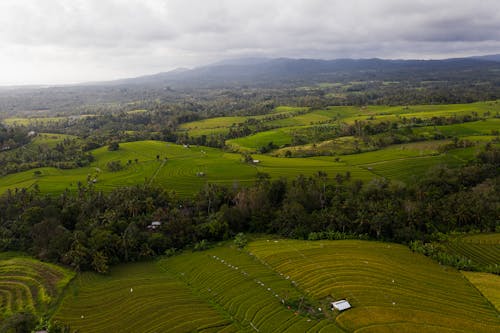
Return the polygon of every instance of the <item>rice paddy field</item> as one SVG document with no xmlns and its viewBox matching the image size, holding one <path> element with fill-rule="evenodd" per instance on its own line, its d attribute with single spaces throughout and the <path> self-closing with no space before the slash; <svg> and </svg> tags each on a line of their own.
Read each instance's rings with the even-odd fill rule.
<svg viewBox="0 0 500 333">
<path fill-rule="evenodd" d="M 400 245 L 376 242 L 358 241 L 320 241 L 312 242 L 289 240 L 269 241 L 261 240 L 250 244 L 248 248 L 256 257 L 265 262 L 277 272 L 294 280 L 301 289 L 314 299 L 347 299 L 353 308 L 336 316 L 335 321 L 339 326 L 347 331 L 364 332 L 435 332 L 439 331 L 474 332 L 497 332 L 500 328 L 500 320 L 497 311 L 480 292 L 470 285 L 459 272 L 451 268 L 444 267 Z"/>
<path fill-rule="evenodd" d="M 161 185 L 182 195 L 190 195 L 204 186 L 207 182 L 211 182 L 233 186 L 245 186 L 254 182 L 258 172 L 268 173 L 272 178 L 293 178 L 300 174 L 310 176 L 319 171 L 324 171 L 332 178 L 338 173 L 342 174 L 349 171 L 353 179 L 369 180 L 380 175 L 389 179 L 405 181 L 425 173 L 432 166 L 444 164 L 452 166 L 461 165 L 474 156 L 476 148 L 472 147 L 460 151 L 461 156 L 455 156 L 454 151 L 439 155 L 430 143 L 426 144 L 421 143 L 391 146 L 378 151 L 342 156 L 338 161 L 333 157 L 295 158 L 284 158 L 254 154 L 252 158 L 260 160 L 258 164 L 243 163 L 240 154 L 225 152 L 219 149 L 192 146 L 188 148 L 179 145 L 157 141 L 140 141 L 120 144 L 119 151 L 108 151 L 107 146 L 91 151 L 96 160 L 88 167 L 64 170 L 50 167 L 35 169 L 42 173 L 35 175 L 33 170 L 7 175 L 0 178 L 0 193 L 9 189 L 38 186 L 43 193 L 59 193 L 67 189 L 76 190 L 79 182 L 86 184 L 89 177 L 96 180 L 94 187 L 107 191 L 120 186 L 128 186 L 145 183 Z M 124 169 L 114 172 L 109 171 L 107 164 L 112 161 L 120 161 Z M 200 171 L 205 176 L 199 177 Z"/>
<path fill-rule="evenodd" d="M 466 258 L 471 261 L 472 264 L 478 267 L 487 267 L 496 268 L 500 267 L 500 233 L 495 233 L 491 234 L 483 234 L 463 236 L 459 236 L 455 237 L 450 240 L 443 243 L 447 252 Z"/>
<path fill-rule="evenodd" d="M 476 272 L 462 272 L 463 275 L 484 295 L 492 304 L 500 312 L 500 276 L 488 273 Z"/>
<path fill-rule="evenodd" d="M 442 126 L 443 133 L 453 136 L 470 133 L 466 135 L 482 134 L 494 127 L 498 128 L 498 118 L 494 118 L 500 111 L 500 106 L 497 101 L 463 104 L 435 105 L 389 106 L 366 106 L 362 107 L 352 106 L 334 106 L 319 110 L 314 110 L 305 108 L 277 107 L 272 114 L 282 114 L 288 116 L 281 119 L 271 119 L 268 115 L 254 116 L 220 117 L 185 123 L 180 126 L 180 131 L 185 132 L 194 137 L 202 135 L 216 134 L 222 132 L 227 133 L 229 126 L 241 124 L 250 119 L 263 120 L 269 118 L 264 124 L 269 127 L 279 128 L 283 130 L 262 135 L 267 138 L 274 133 L 289 133 L 295 127 L 306 127 L 315 124 L 338 122 L 347 124 L 351 124 L 357 121 L 363 121 L 369 123 L 377 123 L 383 121 L 402 121 L 406 119 L 419 118 L 423 120 L 438 117 L 450 118 L 454 117 L 474 114 L 483 117 L 488 118 L 484 124 L 474 125 L 470 128 L 467 124 L 449 125 L 452 127 Z M 251 148 L 256 146 L 248 146 L 238 141 L 229 140 L 228 144 Z M 275 141 L 283 141 L 283 144 L 289 143 L 282 138 Z M 422 129 L 421 133 L 432 129 Z"/>
<path fill-rule="evenodd" d="M 225 141 L 233 153 L 213 148 L 192 146 L 187 148 L 179 145 L 156 141 L 144 141 L 121 143 L 119 151 L 109 151 L 104 147 L 91 151 L 96 160 L 88 167 L 65 170 L 47 167 L 7 175 L 0 178 L 0 194 L 9 189 L 38 186 L 42 193 L 55 194 L 64 191 L 77 189 L 79 182 L 85 184 L 91 179 L 96 188 L 108 191 L 116 187 L 147 183 L 163 186 L 185 196 L 193 194 L 209 182 L 232 186 L 245 186 L 253 183 L 258 172 L 268 173 L 272 178 L 293 178 L 300 174 L 308 176 L 324 170 L 332 180 L 335 175 L 350 172 L 352 179 L 369 180 L 375 177 L 382 177 L 396 181 L 409 182 L 423 175 L 436 165 L 455 167 L 465 164 L 488 142 L 496 139 L 500 123 L 500 118 L 495 118 L 500 110 L 500 106 L 497 101 L 467 104 L 403 106 L 369 106 L 365 107 L 335 106 L 320 110 L 282 106 L 265 115 L 224 117 L 206 119 L 181 125 L 180 130 L 195 136 L 212 133 L 227 133 L 231 126 L 253 119 L 263 121 L 265 126 L 275 128 L 248 136 Z M 398 144 L 374 151 L 375 147 L 363 143 L 361 139 L 350 136 L 290 148 L 295 133 L 319 130 L 324 127 L 333 127 L 359 120 L 375 122 L 391 117 L 398 121 L 404 118 L 419 117 L 423 119 L 439 116 L 450 117 L 473 113 L 488 118 L 479 121 L 442 126 L 415 127 L 413 132 L 429 140 L 424 142 Z M 40 145 L 53 147 L 62 140 L 73 137 L 57 134 L 41 133 L 29 144 L 19 149 L 36 150 Z M 450 143 L 450 139 L 437 141 L 432 138 L 438 135 L 448 137 L 457 136 L 475 143 L 473 147 L 440 152 L 439 146 Z M 284 158 L 287 151 L 303 151 L 306 157 L 309 150 L 320 151 L 323 157 Z M 279 147 L 288 146 L 265 155 L 256 153 L 262 146 L 267 146 L 270 142 Z M 239 152 L 248 152 L 261 162 L 255 164 L 243 163 Z M 121 161 L 122 170 L 111 172 L 106 165 L 113 161 Z M 16 153 L 14 149 L 0 154 Z M 359 148 L 365 152 L 352 154 Z M 137 113 L 145 110 L 131 111 Z"/>
<path fill-rule="evenodd" d="M 270 142 L 278 146 L 289 145 L 292 141 L 292 134 L 293 128 L 282 128 L 261 132 L 255 134 L 240 138 L 228 140 L 226 141 L 226 145 L 230 147 L 234 150 L 243 151 L 249 151 L 253 152 L 259 149 L 260 147 L 265 146 Z"/>
<path fill-rule="evenodd" d="M 497 282 L 487 278 L 463 276 L 459 271 L 439 264 L 400 245 L 389 243 L 349 240 L 341 241 L 301 241 L 261 237 L 249 243 L 243 251 L 228 243 L 223 243 L 205 251 L 189 252 L 156 261 L 123 265 L 113 268 L 109 275 L 82 273 L 72 282 L 53 318 L 69 324 L 80 332 L 261 332 L 498 332 L 500 325 L 499 312 L 494 306 Z M 353 308 L 340 313 L 329 308 L 329 301 L 347 299 Z"/>
<path fill-rule="evenodd" d="M 20 254 L 19 253 L 0 253 L 0 324 L 2 319 L 10 315 L 19 311 L 29 311 L 39 314 L 45 313 L 50 307 L 54 306 L 66 286 L 73 277 L 74 273 L 58 266 L 42 262 Z"/>
<path fill-rule="evenodd" d="M 53 319 L 62 322 L 70 324 L 72 329 L 81 332 L 213 332 L 238 332 L 231 320 L 220 313 L 204 299 L 191 290 L 188 285 L 162 270 L 160 266 L 153 262 L 116 266 L 109 275 L 100 275 L 93 273 L 84 273 L 78 276 L 70 287 Z"/>
<path fill-rule="evenodd" d="M 429 126 L 417 128 L 413 129 L 415 133 L 425 136 L 430 136 L 436 134 L 440 134 L 444 135 L 448 137 L 457 136 L 455 137 L 490 135 L 494 130 L 498 131 L 500 128 L 500 118 L 492 118 L 483 120 L 458 124 L 439 126 Z"/>
</svg>

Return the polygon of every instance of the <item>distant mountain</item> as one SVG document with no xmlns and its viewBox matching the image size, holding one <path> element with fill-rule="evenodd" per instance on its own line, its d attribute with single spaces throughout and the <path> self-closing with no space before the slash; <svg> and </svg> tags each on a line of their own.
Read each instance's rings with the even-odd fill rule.
<svg viewBox="0 0 500 333">
<path fill-rule="evenodd" d="M 360 80 L 395 80 L 399 81 L 416 80 L 449 80 L 470 78 L 472 72 L 482 76 L 491 74 L 492 69 L 500 70 L 500 55 L 439 60 L 401 60 L 367 59 L 342 59 L 330 60 L 277 58 L 273 59 L 263 58 L 251 58 L 233 59 L 191 69 L 178 70 L 116 81 L 106 82 L 105 85 L 138 85 L 149 86 L 200 87 L 268 86 L 284 85 L 289 86 L 318 82 Z"/>
<path fill-rule="evenodd" d="M 361 80 L 369 85 L 362 90 L 370 93 L 363 97 L 365 102 L 387 97 L 383 102 L 424 100 L 428 102 L 465 102 L 500 98 L 500 55 L 438 60 L 340 59 L 332 60 L 276 58 L 251 58 L 231 59 L 191 69 L 181 68 L 157 74 L 112 81 L 48 87 L 0 87 L 0 113 L 11 114 L 18 111 L 43 110 L 72 110 L 83 105 L 163 99 L 170 100 L 189 100 L 191 96 L 210 95 L 209 89 L 238 89 L 257 88 L 267 90 L 275 90 L 271 94 L 279 93 L 286 96 L 295 96 L 298 92 L 291 92 L 296 88 L 328 82 L 349 83 Z M 397 86 L 387 86 L 385 82 L 400 82 Z M 348 91 L 356 95 L 355 87 Z M 299 94 L 305 94 L 306 90 L 301 89 Z"/>
<path fill-rule="evenodd" d="M 471 57 L 471 58 L 479 60 L 483 60 L 490 61 L 500 62 L 500 54 L 494 54 L 496 55 L 491 55 L 479 56 Z"/>
</svg>

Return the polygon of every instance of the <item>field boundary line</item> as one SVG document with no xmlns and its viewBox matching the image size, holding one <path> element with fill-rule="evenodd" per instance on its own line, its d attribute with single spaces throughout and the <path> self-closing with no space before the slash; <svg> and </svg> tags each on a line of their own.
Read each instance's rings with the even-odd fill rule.
<svg viewBox="0 0 500 333">
<path fill-rule="evenodd" d="M 218 313 L 224 318 L 229 321 L 234 325 L 241 331 L 244 330 L 245 326 L 242 322 L 229 313 L 225 308 L 214 299 L 209 296 L 207 297 L 201 293 L 201 289 L 195 287 L 190 283 L 186 279 L 183 275 L 176 271 L 169 271 L 160 261 L 156 264 L 163 273 L 172 275 L 175 280 L 182 282 L 191 293 L 196 296 L 203 300 L 209 305 Z"/>
<path fill-rule="evenodd" d="M 152 177 L 150 179 L 148 183 L 148 185 L 152 185 L 151 184 L 158 174 L 161 169 L 162 169 L 166 162 L 164 159 L 161 164 L 156 170 Z"/>
<path fill-rule="evenodd" d="M 490 306 L 491 307 L 495 310 L 498 316 L 500 317 L 500 312 L 494 304 L 490 301 L 488 297 L 486 297 L 476 285 L 469 280 L 462 270 L 460 270 L 460 273 L 470 286 L 475 289 Z M 478 273 L 485 273 L 483 272 L 476 272 Z M 489 274 L 493 274 L 491 273 L 486 273 Z M 471 272 L 474 273 L 476 273 L 475 272 Z"/>
</svg>

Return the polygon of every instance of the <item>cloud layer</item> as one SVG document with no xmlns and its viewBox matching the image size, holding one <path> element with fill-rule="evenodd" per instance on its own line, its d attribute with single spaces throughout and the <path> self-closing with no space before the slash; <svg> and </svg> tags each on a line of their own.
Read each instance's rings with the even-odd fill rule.
<svg viewBox="0 0 500 333">
<path fill-rule="evenodd" d="M 228 58 L 253 56 L 335 58 L 343 57 L 422 58 L 439 58 L 500 52 L 500 2 L 496 0 L 349 0 L 113 0 L 1 0 L 0 5 L 0 84 L 63 83 L 118 78 L 159 72 L 182 66 L 194 66 Z"/>
</svg>

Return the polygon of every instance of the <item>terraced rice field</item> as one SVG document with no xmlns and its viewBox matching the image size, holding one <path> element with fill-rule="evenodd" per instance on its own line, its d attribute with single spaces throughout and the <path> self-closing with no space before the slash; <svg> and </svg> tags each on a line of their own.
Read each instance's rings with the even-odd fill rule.
<svg viewBox="0 0 500 333">
<path fill-rule="evenodd" d="M 493 117 L 500 109 L 500 105 L 495 102 L 448 105 L 422 105 L 406 107 L 379 106 L 355 107 L 332 107 L 322 110 L 317 110 L 287 118 L 268 121 L 265 125 L 277 128 L 261 132 L 242 138 L 228 140 L 226 144 L 236 149 L 253 151 L 272 141 L 276 145 L 280 146 L 292 143 L 292 133 L 299 130 L 303 131 L 314 124 L 336 121 L 341 123 L 352 124 L 356 121 L 363 121 L 369 123 L 377 123 L 383 121 L 400 121 L 413 118 L 428 119 L 436 117 L 450 117 L 476 114 L 482 116 Z M 485 120 L 460 124 L 441 126 L 428 126 L 413 129 L 415 133 L 430 138 L 437 134 L 444 135 L 448 137 L 456 136 L 489 135 L 500 127 L 500 118 L 489 118 Z M 223 124 L 225 118 L 231 119 L 231 117 L 215 118 Z"/>
<path fill-rule="evenodd" d="M 496 233 L 492 234 L 486 234 L 458 237 L 457 237 L 445 243 L 446 250 L 451 253 L 471 260 L 472 264 L 482 267 L 500 267 L 500 233 Z"/>
<path fill-rule="evenodd" d="M 250 242 L 245 250 L 240 250 L 228 243 L 200 252 L 189 252 L 152 262 L 117 266 L 106 276 L 89 273 L 81 274 L 68 290 L 54 318 L 69 324 L 80 332 L 193 332 L 455 332 L 497 332 L 500 328 L 500 319 L 494 305 L 497 285 L 477 276 L 470 278 L 475 287 L 456 270 L 439 264 L 398 244 L 363 241 L 303 241 L 263 238 Z M 346 298 L 354 308 L 341 313 L 332 312 L 328 305 L 329 301 Z"/>
<path fill-rule="evenodd" d="M 227 140 L 225 144 L 234 149 L 241 151 L 257 151 L 260 147 L 268 145 L 269 142 L 273 142 L 273 144 L 277 146 L 281 146 L 292 142 L 292 135 L 291 133 L 292 129 L 288 128 L 282 129 L 276 129 L 257 133 L 249 136 L 236 139 Z"/>
<path fill-rule="evenodd" d="M 218 149 L 203 147 L 193 147 L 187 148 L 178 145 L 156 141 L 139 141 L 120 144 L 120 150 L 109 152 L 105 146 L 92 152 L 97 160 L 89 167 L 65 170 L 53 168 L 38 168 L 42 175 L 35 175 L 33 170 L 8 175 L 0 178 L 0 192 L 15 188 L 30 187 L 37 184 L 43 193 L 59 193 L 67 189 L 76 191 L 78 182 L 86 184 L 89 176 L 96 179 L 95 187 L 106 191 L 121 186 L 127 186 L 146 183 L 160 185 L 173 190 L 182 195 L 190 195 L 210 182 L 232 186 L 245 186 L 254 182 L 258 172 L 268 173 L 273 178 L 293 178 L 300 174 L 310 176 L 321 170 L 326 172 L 332 179 L 337 173 L 343 174 L 349 170 L 353 179 L 368 180 L 380 176 L 396 180 L 408 180 L 415 176 L 426 172 L 429 167 L 440 164 L 454 166 L 462 164 L 475 153 L 475 147 L 459 150 L 466 155 L 458 156 L 453 151 L 438 156 L 432 149 L 410 144 L 406 146 L 393 146 L 374 152 L 342 156 L 338 162 L 332 157 L 296 158 L 280 158 L 267 155 L 252 155 L 254 159 L 259 159 L 260 163 L 254 165 L 243 163 L 240 154 L 226 153 Z M 113 173 L 106 168 L 109 161 L 121 161 L 124 169 Z M 204 177 L 196 176 L 198 172 L 204 172 Z"/>
<path fill-rule="evenodd" d="M 206 135 L 208 136 L 213 134 L 228 133 L 229 131 L 229 127 L 242 124 L 251 119 L 260 120 L 270 116 L 283 115 L 287 118 L 271 121 L 267 121 L 266 125 L 279 127 L 290 126 L 289 124 L 307 124 L 311 121 L 309 119 L 303 120 L 298 120 L 294 121 L 295 118 L 293 114 L 303 112 L 309 108 L 299 107 L 280 106 L 274 109 L 270 114 L 253 116 L 235 116 L 217 117 L 199 120 L 182 124 L 179 127 L 179 133 L 187 132 L 192 137 L 198 137 L 202 135 Z"/>
<path fill-rule="evenodd" d="M 72 278 L 74 274 L 67 270 L 60 267 L 16 254 L 0 253 L 0 320 L 16 312 L 24 310 L 28 310 L 35 313 L 43 313 L 55 304 L 64 288 Z"/>
<path fill-rule="evenodd" d="M 500 118 L 492 118 L 473 122 L 469 122 L 458 124 L 439 126 L 428 126 L 415 128 L 413 133 L 425 136 L 431 136 L 435 134 L 441 134 L 445 136 L 450 137 L 454 136 L 459 137 L 478 135 L 490 135 L 493 131 L 497 130 L 498 131 L 500 127 Z"/>
<path fill-rule="evenodd" d="M 284 276 L 280 276 L 265 263 L 243 251 L 226 246 L 197 253 L 184 254 L 177 257 L 166 259 L 160 263 L 165 270 L 173 273 L 190 286 L 217 308 L 231 318 L 242 331 L 273 332 L 342 332 L 333 321 L 326 319 L 321 312 L 315 308 L 316 316 L 308 317 L 300 313 L 296 306 L 287 306 L 288 302 L 292 300 L 299 300 L 305 295 L 295 286 L 295 282 Z"/>
<path fill-rule="evenodd" d="M 69 324 L 75 330 L 82 333 L 87 332 L 183 332 L 238 332 L 237 328 L 233 325 L 231 320 L 218 313 L 211 305 L 191 291 L 187 285 L 161 270 L 159 266 L 153 262 L 123 265 L 113 268 L 110 274 L 105 276 L 92 273 L 81 274 L 72 285 L 60 306 L 53 319 Z"/>
<path fill-rule="evenodd" d="M 360 168 L 356 168 L 352 170 L 344 164 L 332 161 L 307 159 L 284 159 L 254 154 L 254 158 L 261 159 L 261 164 L 251 165 L 242 162 L 239 154 L 225 153 L 218 149 L 202 147 L 195 147 L 187 148 L 177 145 L 154 141 L 142 141 L 120 144 L 119 151 L 109 152 L 105 146 L 92 152 L 97 159 L 90 167 L 66 170 L 62 170 L 54 168 L 39 168 L 41 175 L 35 176 L 32 170 L 4 176 L 0 180 L 0 193 L 10 188 L 30 187 L 37 183 L 43 193 L 61 193 L 65 188 L 76 190 L 79 181 L 85 184 L 89 175 L 97 180 L 95 187 L 99 189 L 109 190 L 119 186 L 127 186 L 144 183 L 157 184 L 173 190 L 183 195 L 188 195 L 200 189 L 208 182 L 230 185 L 242 185 L 254 183 L 258 172 L 264 172 L 269 173 L 271 177 L 294 177 L 301 173 L 305 175 L 312 175 L 319 170 L 323 170 L 330 174 L 334 175 L 338 172 L 344 173 L 350 169 L 353 177 L 361 179 L 371 179 L 373 174 Z M 111 161 L 120 160 L 125 169 L 115 172 L 108 171 L 106 164 Z M 205 172 L 205 177 L 198 177 L 197 172 Z M 160 160 L 155 159 L 160 154 Z"/>
<path fill-rule="evenodd" d="M 249 251 L 265 262 L 278 273 L 288 276 L 295 281 L 300 289 L 305 291 L 309 297 L 319 300 L 330 299 L 346 299 L 352 304 L 353 308 L 337 316 L 335 320 L 338 325 L 347 331 L 364 332 L 435 332 L 440 331 L 473 332 L 498 332 L 500 325 L 498 313 L 484 297 L 464 279 L 458 271 L 441 266 L 427 258 L 409 251 L 406 247 L 394 244 L 360 241 L 321 241 L 313 242 L 286 240 L 280 240 L 276 242 L 257 241 L 249 244 Z"/>
<path fill-rule="evenodd" d="M 495 307 L 500 312 L 500 276 L 488 273 L 476 272 L 461 272 Z"/>
</svg>

